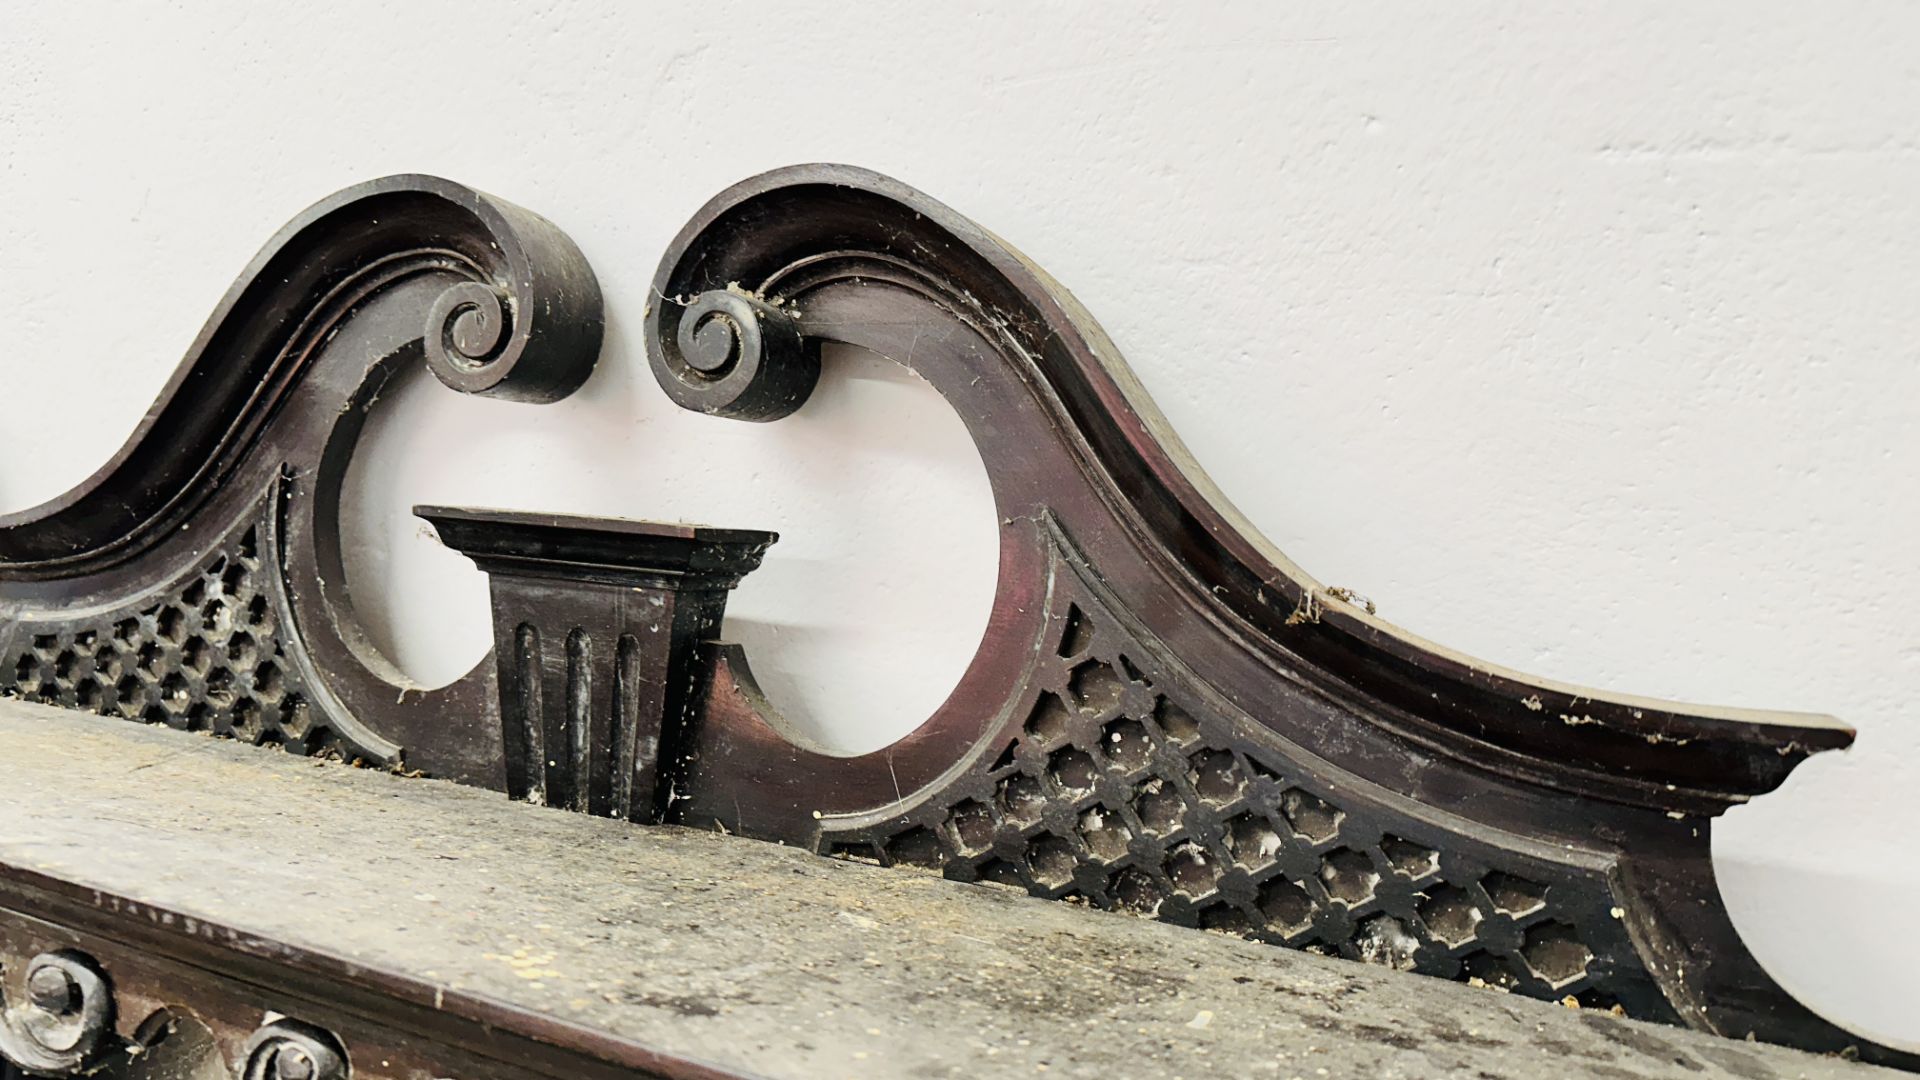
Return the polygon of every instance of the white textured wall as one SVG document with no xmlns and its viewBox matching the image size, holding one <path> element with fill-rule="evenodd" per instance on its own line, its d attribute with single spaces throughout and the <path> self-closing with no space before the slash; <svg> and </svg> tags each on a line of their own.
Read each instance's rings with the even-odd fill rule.
<svg viewBox="0 0 1920 1080">
<path fill-rule="evenodd" d="M 1878 1036 L 1920 1043 L 1920 947 L 1909 925 L 1920 880 L 1920 575 L 1914 571 L 1920 483 L 1920 9 L 1908 4 L 1449 6 L 1447 16 L 1376 2 L 1222 10 L 1014 4 L 989 12 L 902 7 L 334 3 L 278 8 L 246 1 L 176 11 L 17 4 L 0 31 L 0 506 L 21 509 L 79 482 L 127 435 L 234 274 L 277 227 L 313 198 L 385 172 L 434 171 L 552 216 L 596 266 L 610 300 L 610 347 L 583 393 L 547 409 L 461 399 L 424 379 L 390 399 L 356 482 L 363 591 L 382 593 L 394 653 L 420 676 L 448 680 L 486 648 L 480 577 L 420 534 L 403 510 L 414 501 L 453 501 L 775 526 L 787 536 L 736 599 L 733 622 L 783 707 L 842 746 L 874 746 L 907 729 L 947 692 L 983 627 L 993 572 L 991 504 L 963 430 L 930 389 L 868 357 L 836 358 L 818 399 L 794 419 L 758 428 L 674 411 L 645 372 L 636 332 L 654 262 L 687 214 L 723 185 L 776 164 L 835 159 L 888 171 L 973 215 L 1051 269 L 1102 319 L 1196 455 L 1247 514 L 1315 575 L 1374 597 L 1385 615 L 1424 636 L 1542 675 L 1683 699 L 1831 711 L 1860 727 L 1857 749 L 1808 762 L 1780 794 L 1726 818 L 1716 852 L 1732 908 L 1763 961 L 1822 1011 Z"/>
</svg>

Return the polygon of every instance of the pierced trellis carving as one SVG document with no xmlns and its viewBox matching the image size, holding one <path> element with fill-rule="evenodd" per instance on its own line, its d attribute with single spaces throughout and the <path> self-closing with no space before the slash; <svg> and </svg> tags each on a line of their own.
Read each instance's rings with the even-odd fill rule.
<svg viewBox="0 0 1920 1080">
<path fill-rule="evenodd" d="M 1007 747 L 913 813 L 881 825 L 829 834 L 823 850 L 833 856 L 940 871 L 953 879 L 1013 886 L 1041 896 L 1542 997 L 1669 1021 L 1674 1015 L 1637 956 L 1602 875 L 1456 837 L 1445 826 L 1339 792 L 1291 762 L 1286 752 L 1217 719 L 1213 708 L 1191 706 L 1177 679 L 1149 674 L 1159 666 L 1136 640 L 1108 632 L 1078 604 L 1067 605 L 1057 654 L 1040 671 L 1031 708 Z"/>
<path fill-rule="evenodd" d="M 1540 997 L 1672 1022 L 1676 1015 L 1635 950 L 1622 907 L 1600 865 L 1545 856 L 1524 836 L 1470 831 L 1465 823 L 1377 796 L 1197 687 L 1177 659 L 1109 607 L 1099 588 L 1077 572 L 1060 573 L 1046 650 L 1001 735 L 980 745 L 965 771 L 909 811 L 853 828 L 824 827 L 818 850 L 836 857 L 940 872 L 950 878 L 1016 887 L 1044 898 L 1096 907 Z"/>
<path fill-rule="evenodd" d="M 701 207 L 668 249 L 648 295 L 633 298 L 655 379 L 682 408 L 767 423 L 802 408 L 821 374 L 821 345 L 848 344 L 904 362 L 940 390 L 976 438 L 999 512 L 1000 570 L 990 631 L 945 703 L 895 746 L 854 757 L 830 756 L 795 736 L 756 684 L 743 651 L 718 639 L 725 592 L 757 566 L 771 533 L 439 508 L 420 511 L 492 575 L 496 654 L 447 687 L 416 687 L 370 644 L 343 578 L 339 489 L 367 411 L 397 370 L 422 363 L 449 389 L 536 403 L 563 397 L 588 377 L 601 341 L 600 292 L 580 252 L 548 221 L 434 177 L 392 177 L 340 193 L 288 225 L 238 281 L 133 439 L 97 476 L 47 506 L 0 518 L 0 692 L 108 715 L 362 759 L 588 812 L 716 829 L 1328 954 L 1691 1026 L 1913 1065 L 1812 1015 L 1773 982 L 1740 942 L 1713 885 L 1709 833 L 1717 813 L 1775 788 L 1806 755 L 1848 744 L 1852 733 L 1827 717 L 1691 707 L 1548 683 L 1461 656 L 1398 631 L 1350 593 L 1321 586 L 1239 519 L 1191 460 L 1092 318 L 1061 285 L 987 230 L 911 188 L 858 168 L 804 165 L 745 180 Z"/>
<path fill-rule="evenodd" d="M 257 526 L 248 526 L 232 546 L 199 567 L 162 600 L 88 619 L 63 621 L 43 630 L 38 623 L 26 623 L 24 640 L 0 677 L 0 688 L 30 701 L 284 747 L 297 753 L 360 757 L 364 748 L 342 743 L 324 716 L 315 713 L 306 679 L 287 655 L 270 587 L 271 567 L 262 567 Z"/>
<path fill-rule="evenodd" d="M 433 176 L 394 176 L 347 189 L 311 207 L 273 238 L 227 294 L 141 426 L 108 464 L 72 493 L 0 521 L 0 691 L 77 708 L 497 786 L 503 770 L 489 664 L 444 687 L 419 687 L 380 654 L 355 613 L 340 551 L 339 492 L 367 413 L 396 372 L 420 364 L 452 390 L 538 404 L 567 396 L 592 372 L 602 333 L 599 286 L 573 243 L 548 221 L 503 201 Z"/>
</svg>

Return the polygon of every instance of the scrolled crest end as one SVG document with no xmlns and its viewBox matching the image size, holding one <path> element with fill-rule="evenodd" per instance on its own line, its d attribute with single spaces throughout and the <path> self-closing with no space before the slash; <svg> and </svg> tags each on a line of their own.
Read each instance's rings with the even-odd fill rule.
<svg viewBox="0 0 1920 1080">
<path fill-rule="evenodd" d="M 442 383 L 461 392 L 528 402 L 551 402 L 565 397 L 583 384 L 595 366 L 603 336 L 603 302 L 598 283 L 583 255 L 565 234 L 545 219 L 502 200 L 469 191 L 466 199 L 479 229 L 470 239 L 475 277 L 449 285 L 430 308 L 422 334 L 427 366 Z"/>
<path fill-rule="evenodd" d="M 810 395 L 820 375 L 819 347 L 802 334 L 795 316 L 785 308 L 737 289 L 711 289 L 684 301 L 662 300 L 648 340 L 652 369 L 661 386 L 676 403 L 689 410 L 749 421 L 771 421 L 793 413 Z"/>
</svg>

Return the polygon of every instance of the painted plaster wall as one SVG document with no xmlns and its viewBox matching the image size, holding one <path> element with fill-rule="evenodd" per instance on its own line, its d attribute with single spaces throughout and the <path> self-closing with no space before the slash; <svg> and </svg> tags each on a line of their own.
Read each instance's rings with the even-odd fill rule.
<svg viewBox="0 0 1920 1080">
<path fill-rule="evenodd" d="M 78 483 L 128 434 L 235 273 L 285 219 L 333 189 L 392 171 L 439 172 L 553 217 L 594 262 L 610 301 L 610 342 L 596 377 L 572 400 L 545 409 L 462 399 L 421 378 L 386 400 L 353 483 L 356 591 L 401 665 L 428 682 L 452 679 L 486 649 L 484 581 L 420 531 L 405 507 L 432 500 L 777 527 L 786 536 L 736 599 L 730 627 L 796 723 L 851 750 L 904 733 L 946 694 L 985 626 L 995 538 L 984 475 L 958 422 L 916 378 L 872 357 L 834 356 L 817 400 L 780 425 L 739 425 L 674 411 L 645 371 L 636 331 L 656 257 L 693 208 L 730 181 L 796 160 L 846 160 L 896 175 L 977 218 L 1050 269 L 1103 321 L 1195 455 L 1251 519 L 1320 579 L 1365 593 L 1395 622 L 1448 645 L 1545 676 L 1683 699 L 1833 712 L 1861 729 L 1856 750 L 1810 761 L 1779 794 L 1724 820 L 1716 852 L 1730 906 L 1764 962 L 1819 1009 L 1876 1036 L 1920 1043 L 1920 940 L 1907 928 L 1920 875 L 1920 574 L 1913 569 L 1920 518 L 1920 10 L 1908 5 L 1453 5 L 1443 16 L 1394 4 L 836 8 L 831 5 L 323 4 L 204 3 L 189 10 L 17 5 L 0 25 L 0 456 L 0 510 L 22 509 Z"/>
</svg>

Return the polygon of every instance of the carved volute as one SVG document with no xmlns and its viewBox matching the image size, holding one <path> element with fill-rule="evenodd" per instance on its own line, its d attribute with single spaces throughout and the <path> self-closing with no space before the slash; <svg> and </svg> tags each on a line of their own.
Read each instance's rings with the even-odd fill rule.
<svg viewBox="0 0 1920 1080">
<path fill-rule="evenodd" d="M 975 657 L 944 703 L 892 747 L 837 757 L 795 735 L 755 684 L 746 655 L 720 633 L 727 591 L 758 566 L 772 533 L 541 514 L 421 507 L 443 539 L 491 574 L 496 652 L 465 677 L 438 691 L 415 687 L 368 642 L 344 588 L 338 528 L 340 483 L 370 401 L 401 364 L 424 363 L 450 389 L 538 403 L 564 396 L 587 378 L 601 341 L 600 293 L 580 253 L 547 221 L 454 183 L 398 176 L 341 192 L 293 222 L 241 277 L 129 445 L 84 486 L 0 524 L 0 688 L 42 702 L 419 772 L 588 813 L 725 831 L 851 858 L 1017 887 L 1036 895 L 1718 1032 L 1912 1063 L 1818 1019 L 1772 982 L 1740 941 L 1715 890 L 1709 837 L 1716 814 L 1775 788 L 1809 754 L 1849 744 L 1852 732 L 1826 716 L 1701 708 L 1561 685 L 1485 664 L 1407 634 L 1291 563 L 1236 513 L 1189 457 L 1090 314 L 1060 285 L 989 231 L 911 188 L 863 169 L 811 164 L 747 179 L 702 207 L 672 244 L 646 297 L 630 297 L 659 386 L 684 409 L 766 423 L 806 407 L 826 343 L 854 345 L 905 364 L 939 390 L 973 435 L 993 488 L 1001 547 L 993 616 Z"/>
</svg>

